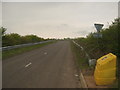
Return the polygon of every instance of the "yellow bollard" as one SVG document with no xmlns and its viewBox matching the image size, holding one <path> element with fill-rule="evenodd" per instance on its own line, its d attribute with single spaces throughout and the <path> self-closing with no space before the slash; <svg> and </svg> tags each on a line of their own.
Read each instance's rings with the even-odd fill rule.
<svg viewBox="0 0 120 90">
<path fill-rule="evenodd" d="M 101 58 L 98 59 L 96 65 L 94 73 L 94 78 L 97 86 L 98 85 L 108 85 L 114 83 L 114 82 L 116 79 L 116 56 L 114 54 L 110 53 L 106 55 L 101 57 Z"/>
</svg>

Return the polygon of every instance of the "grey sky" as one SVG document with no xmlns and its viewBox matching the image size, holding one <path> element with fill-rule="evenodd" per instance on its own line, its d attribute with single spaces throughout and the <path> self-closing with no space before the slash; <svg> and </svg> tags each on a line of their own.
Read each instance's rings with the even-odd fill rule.
<svg viewBox="0 0 120 90">
<path fill-rule="evenodd" d="M 0 0 L 0 28 L 2 25 L 2 2 Z"/>
<path fill-rule="evenodd" d="M 2 11 L 3 17 L 2 16 L 3 22 L 3 26 L 7 28 L 7 33 L 18 33 L 22 35 L 31 34 L 35 34 L 41 37 L 48 38 L 57 38 L 72 37 L 76 37 L 85 36 L 90 32 L 94 32 L 95 30 L 94 26 L 93 24 L 97 22 L 99 23 L 103 23 L 105 24 L 104 28 L 108 26 L 108 21 L 109 23 L 109 24 L 116 18 L 118 17 L 118 3 L 116 2 L 78 2 L 72 3 L 74 2 L 70 2 L 64 3 L 66 2 L 61 3 L 61 2 L 56 3 L 52 2 L 51 3 L 45 2 L 47 3 L 39 2 L 35 2 L 37 3 L 31 2 L 33 3 L 25 2 L 22 3 L 18 2 L 3 2 L 3 13 Z"/>
<path fill-rule="evenodd" d="M 7 2 L 118 2 L 120 0 L 2 0 L 0 1 Z"/>
</svg>

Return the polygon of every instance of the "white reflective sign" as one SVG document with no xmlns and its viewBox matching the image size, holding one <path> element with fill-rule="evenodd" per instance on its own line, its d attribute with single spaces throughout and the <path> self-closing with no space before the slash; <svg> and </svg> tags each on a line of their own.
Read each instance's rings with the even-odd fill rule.
<svg viewBox="0 0 120 90">
<path fill-rule="evenodd" d="M 102 34 L 100 33 L 96 33 L 92 35 L 96 38 L 102 38 Z"/>
</svg>

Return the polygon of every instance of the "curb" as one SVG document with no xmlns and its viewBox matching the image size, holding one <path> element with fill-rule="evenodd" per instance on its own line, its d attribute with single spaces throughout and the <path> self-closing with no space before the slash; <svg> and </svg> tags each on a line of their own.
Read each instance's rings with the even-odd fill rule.
<svg viewBox="0 0 120 90">
<path fill-rule="evenodd" d="M 84 88 L 88 88 L 87 85 L 87 84 L 81 71 L 80 70 L 80 74 L 79 78 L 80 76 L 81 87 Z"/>
<path fill-rule="evenodd" d="M 83 75 L 82 72 L 78 66 L 77 62 L 76 65 L 77 63 L 77 68 L 76 66 L 77 70 L 78 73 L 81 86 L 81 88 L 86 88 L 84 89 L 88 90 L 88 87 Z M 74 41 L 72 41 L 72 42 L 83 50 L 83 47 L 82 47 Z M 89 57 L 89 55 L 87 54 L 85 55 Z"/>
</svg>

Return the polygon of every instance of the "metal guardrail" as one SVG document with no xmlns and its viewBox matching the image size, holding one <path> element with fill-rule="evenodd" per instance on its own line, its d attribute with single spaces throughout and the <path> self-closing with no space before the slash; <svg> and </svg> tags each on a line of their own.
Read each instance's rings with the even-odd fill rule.
<svg viewBox="0 0 120 90">
<path fill-rule="evenodd" d="M 94 66 L 96 63 L 96 59 L 91 59 L 89 55 L 84 49 L 84 48 L 73 40 L 73 43 L 77 45 L 77 46 L 81 48 L 81 50 L 85 52 L 85 54 L 88 59 L 89 66 Z"/>
<path fill-rule="evenodd" d="M 84 51 L 87 58 L 90 59 L 90 57 L 86 51 L 84 50 L 85 49 L 73 40 L 73 43 L 77 45 L 79 47 L 80 47 L 82 51 Z"/>
<path fill-rule="evenodd" d="M 45 41 L 33 43 L 23 44 L 11 46 L 2 47 L 1 46 L 0 51 L 3 50 L 3 51 L 13 49 L 23 47 L 35 45 L 45 43 L 53 41 L 51 40 L 47 40 L 49 41 Z"/>
</svg>

